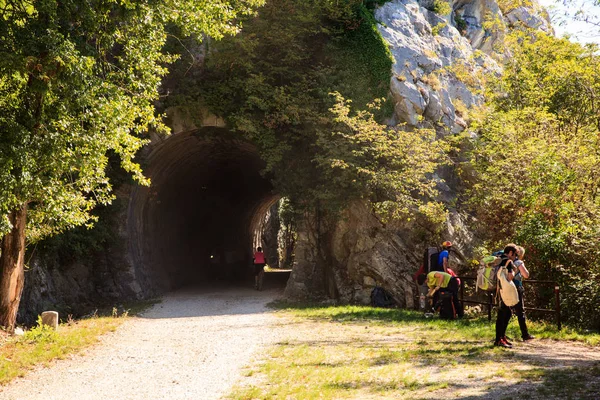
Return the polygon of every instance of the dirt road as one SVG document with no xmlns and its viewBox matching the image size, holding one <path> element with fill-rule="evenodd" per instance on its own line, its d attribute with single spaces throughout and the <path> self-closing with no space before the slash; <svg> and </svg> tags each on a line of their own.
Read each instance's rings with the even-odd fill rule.
<svg viewBox="0 0 600 400">
<path fill-rule="evenodd" d="M 275 330 L 269 327 L 276 325 L 278 318 L 264 308 L 268 302 L 281 295 L 281 289 L 273 289 L 257 292 L 250 288 L 224 289 L 223 288 L 185 290 L 170 294 L 141 316 L 129 320 L 114 333 L 104 336 L 100 344 L 68 360 L 61 360 L 46 368 L 40 368 L 0 390 L 0 399 L 113 400 L 140 399 L 219 399 L 240 377 L 240 370 L 265 348 L 276 340 Z"/>
<path fill-rule="evenodd" d="M 168 295 L 159 303 L 139 317 L 129 319 L 115 332 L 102 337 L 101 343 L 70 359 L 58 361 L 47 367 L 42 367 L 0 389 L 0 400 L 49 400 L 154 400 L 203 400 L 218 399 L 230 393 L 232 386 L 240 383 L 244 385 L 261 384 L 262 377 L 248 373 L 247 365 L 254 368 L 272 345 L 282 342 L 296 348 L 335 349 L 346 346 L 372 344 L 373 348 L 388 347 L 395 351 L 421 343 L 410 325 L 372 326 L 365 322 L 342 324 L 333 322 L 304 320 L 275 314 L 266 308 L 266 304 L 282 295 L 282 289 L 268 289 L 260 293 L 250 288 L 216 288 L 179 291 Z M 411 368 L 411 374 L 431 380 L 442 379 L 455 383 L 452 389 L 454 398 L 469 399 L 488 399 L 520 398 L 524 392 L 531 398 L 549 398 L 537 393 L 540 386 L 562 385 L 552 380 L 563 372 L 575 367 L 585 371 L 596 371 L 600 364 L 600 349 L 563 341 L 536 340 L 532 343 L 519 343 L 515 351 L 488 352 L 489 342 L 471 344 L 475 350 L 485 350 L 475 362 L 459 363 L 451 368 L 425 362 L 417 362 Z M 586 395 L 575 389 L 580 398 L 594 398 L 600 391 L 600 377 L 593 374 L 584 377 L 589 390 Z M 494 372 L 516 369 L 526 371 L 532 377 L 522 382 L 512 382 L 509 375 Z M 424 387 L 405 398 L 440 398 L 440 393 Z M 569 382 L 576 386 L 581 383 Z"/>
</svg>

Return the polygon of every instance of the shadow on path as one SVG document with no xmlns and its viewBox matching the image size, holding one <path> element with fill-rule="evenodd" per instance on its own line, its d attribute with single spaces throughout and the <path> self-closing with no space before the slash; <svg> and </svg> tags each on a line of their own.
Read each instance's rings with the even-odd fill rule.
<svg viewBox="0 0 600 400">
<path fill-rule="evenodd" d="M 264 304 L 276 299 L 282 298 L 285 285 L 289 277 L 289 271 L 285 272 L 265 272 L 262 291 L 255 290 L 252 282 L 233 283 L 216 281 L 182 288 L 164 295 L 162 301 L 140 315 L 141 318 L 151 319 L 172 318 L 207 317 L 219 315 L 238 315 L 263 313 L 271 311 Z M 239 307 L 242 303 L 245 307 Z"/>
</svg>

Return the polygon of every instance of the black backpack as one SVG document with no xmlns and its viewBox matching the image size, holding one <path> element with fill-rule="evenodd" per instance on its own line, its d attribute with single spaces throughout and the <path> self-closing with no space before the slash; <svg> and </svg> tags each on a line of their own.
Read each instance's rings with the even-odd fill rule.
<svg viewBox="0 0 600 400">
<path fill-rule="evenodd" d="M 438 294 L 436 303 L 434 307 L 435 311 L 439 312 L 440 319 L 448 319 L 452 320 L 457 318 L 457 311 L 455 308 L 453 300 L 453 296 L 451 292 L 441 290 Z"/>
<path fill-rule="evenodd" d="M 391 295 L 385 291 L 381 286 L 375 286 L 371 293 L 371 305 L 374 307 L 385 307 L 385 308 L 394 306 L 395 302 Z"/>
<path fill-rule="evenodd" d="M 443 265 L 439 265 L 438 260 L 440 252 L 438 248 L 434 247 L 430 247 L 425 250 L 423 264 L 425 267 L 426 274 L 433 271 L 438 271 L 443 272 Z"/>
</svg>

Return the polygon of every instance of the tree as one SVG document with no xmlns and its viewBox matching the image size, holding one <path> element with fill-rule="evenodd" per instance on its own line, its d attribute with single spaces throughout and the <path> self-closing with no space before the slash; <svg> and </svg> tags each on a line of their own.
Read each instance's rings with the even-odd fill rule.
<svg viewBox="0 0 600 400">
<path fill-rule="evenodd" d="M 564 311 L 572 321 L 600 329 L 596 306 L 600 296 L 600 288 L 596 283 L 600 277 L 600 258 L 597 248 L 600 237 L 600 175 L 600 105 L 597 100 L 600 89 L 600 60 L 594 46 L 586 46 L 538 33 L 518 33 L 508 39 L 507 45 L 513 56 L 508 62 L 502 77 L 493 77 L 489 83 L 488 107 L 478 120 L 478 138 L 471 142 L 470 160 L 462 175 L 471 185 L 465 198 L 477 218 L 480 233 L 494 248 L 513 240 L 527 247 L 537 276 L 559 281 L 566 296 Z"/>
<path fill-rule="evenodd" d="M 553 23 L 563 26 L 570 26 L 569 31 L 576 31 L 572 35 L 579 39 L 598 39 L 600 36 L 600 1 L 596 0 L 553 0 L 548 9 Z"/>
<path fill-rule="evenodd" d="M 150 128 L 165 132 L 165 127 L 153 110 L 161 79 L 167 72 L 166 66 L 177 57 L 164 51 L 168 25 L 178 25 L 184 35 L 200 38 L 205 34 L 216 38 L 237 33 L 236 17 L 251 13 L 263 0 L 244 0 L 203 2 L 166 0 L 162 1 L 77 1 L 59 2 L 48 0 L 18 1 L 0 0 L 0 216 L 0 252 L 0 324 L 13 330 L 24 281 L 24 254 L 27 243 L 72 227 L 94 222 L 90 212 L 96 204 L 104 204 L 112 201 L 111 186 L 105 171 L 110 153 L 120 157 L 122 166 L 141 184 L 149 183 L 133 157 L 145 143 L 144 134 Z"/>
<path fill-rule="evenodd" d="M 415 200 L 409 208 L 412 213 L 419 209 L 417 199 L 425 200 L 434 191 L 424 190 L 418 185 L 426 180 L 425 168 L 412 171 L 396 159 L 409 148 L 402 147 L 411 133 L 386 129 L 385 124 L 378 123 L 390 110 L 390 102 L 382 102 L 383 108 L 353 115 L 358 110 L 364 110 L 375 98 L 384 98 L 388 94 L 392 62 L 390 53 L 376 29 L 373 14 L 361 0 L 293 1 L 272 0 L 263 7 L 256 18 L 246 21 L 244 31 L 239 35 L 219 43 L 208 56 L 201 85 L 191 83 L 183 86 L 198 88 L 198 94 L 188 93 L 179 104 L 192 104 L 191 99 L 198 99 L 218 115 L 223 116 L 233 130 L 257 146 L 279 193 L 289 199 L 296 209 L 322 209 L 334 213 L 343 209 L 356 198 L 371 201 L 381 212 L 385 208 L 390 216 L 399 216 L 398 209 L 406 210 L 409 198 Z M 429 156 L 420 159 L 422 153 L 416 152 L 415 163 L 432 161 Z M 415 132 L 415 149 L 420 144 L 421 132 Z M 431 156 L 439 161 L 441 152 L 433 150 Z M 392 203 L 399 203 L 399 208 L 392 212 Z M 399 139 L 397 146 L 392 145 L 394 137 Z M 415 183 L 412 193 L 408 186 Z M 432 139 L 429 131 L 425 137 Z M 422 180 L 415 178 L 420 173 Z"/>
</svg>

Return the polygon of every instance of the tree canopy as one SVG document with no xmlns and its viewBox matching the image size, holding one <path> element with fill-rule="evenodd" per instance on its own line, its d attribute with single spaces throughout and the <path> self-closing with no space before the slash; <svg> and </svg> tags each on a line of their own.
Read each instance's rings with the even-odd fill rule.
<svg viewBox="0 0 600 400">
<path fill-rule="evenodd" d="M 506 40 L 512 55 L 501 77 L 493 77 L 489 83 L 488 108 L 478 119 L 479 138 L 470 144 L 469 162 L 463 166 L 463 178 L 471 184 L 464 199 L 478 218 L 479 232 L 491 246 L 501 246 L 509 240 L 513 240 L 529 249 L 529 261 L 535 265 L 536 276 L 559 281 L 566 291 L 566 311 L 571 320 L 600 328 L 596 307 L 600 298 L 600 253 L 597 248 L 600 237 L 600 200 L 599 196 L 600 146 L 600 59 L 594 46 L 584 46 L 537 32 L 516 34 Z"/>
<path fill-rule="evenodd" d="M 25 234 L 32 241 L 68 228 L 90 222 L 94 218 L 90 212 L 96 204 L 112 201 L 111 186 L 106 174 L 106 167 L 111 154 L 119 157 L 123 168 L 142 184 L 148 183 L 134 158 L 136 153 L 146 142 L 144 136 L 149 129 L 166 130 L 160 116 L 155 115 L 154 103 L 158 98 L 158 88 L 167 71 L 167 65 L 178 57 L 164 50 L 169 26 L 178 26 L 181 34 L 199 39 L 205 34 L 217 38 L 238 32 L 237 18 L 251 13 L 263 0 L 244 0 L 199 2 L 191 0 L 177 1 L 171 0 L 155 1 L 105 0 L 56 2 L 49 0 L 21 1 L 0 0 L 0 236 L 2 240 L 0 267 L 3 275 L 0 284 L 0 324 L 13 327 L 22 287 Z"/>
<path fill-rule="evenodd" d="M 176 59 L 176 55 L 165 53 L 163 49 L 167 36 L 167 25 L 178 24 L 183 34 L 200 38 L 204 33 L 217 38 L 238 32 L 234 21 L 236 17 L 252 12 L 252 7 L 260 4 L 261 0 L 244 0 L 231 2 L 159 1 L 72 1 L 59 3 L 42 0 L 38 1 L 1 1 L 0 6 L 0 186 L 1 233 L 8 232 L 7 214 L 20 204 L 29 203 L 30 239 L 36 239 L 69 227 L 87 223 L 91 217 L 89 212 L 96 203 L 105 203 L 111 200 L 111 186 L 104 172 L 110 152 L 119 156 L 123 167 L 142 183 L 147 183 L 139 167 L 134 161 L 135 154 L 145 142 L 143 138 L 148 129 L 165 130 L 161 118 L 155 115 L 153 102 L 158 99 L 158 88 L 167 71 L 167 65 Z"/>
<path fill-rule="evenodd" d="M 391 101 L 387 100 L 391 76 L 392 56 L 377 30 L 371 7 L 376 3 L 357 0 L 327 1 L 294 1 L 272 0 L 259 11 L 259 15 L 244 22 L 244 29 L 241 34 L 212 45 L 202 74 L 181 74 L 184 84 L 166 101 L 170 105 L 190 106 L 195 100 L 227 120 L 228 127 L 256 145 L 267 166 L 265 172 L 271 177 L 278 192 L 289 199 L 298 208 L 319 207 L 333 212 L 341 210 L 357 199 L 368 201 L 383 218 L 402 218 L 422 212 L 430 216 L 443 214 L 442 208 L 432 201 L 436 192 L 432 173 L 443 158 L 443 145 L 437 143 L 434 132 L 424 130 L 404 131 L 405 127 L 390 128 L 383 122 L 391 116 Z M 182 58 L 179 68 L 188 72 L 189 62 Z M 368 108 L 375 100 L 380 107 Z"/>
</svg>

